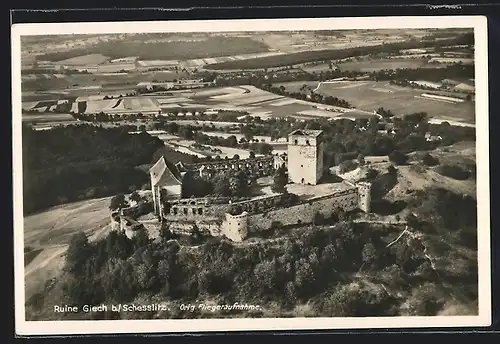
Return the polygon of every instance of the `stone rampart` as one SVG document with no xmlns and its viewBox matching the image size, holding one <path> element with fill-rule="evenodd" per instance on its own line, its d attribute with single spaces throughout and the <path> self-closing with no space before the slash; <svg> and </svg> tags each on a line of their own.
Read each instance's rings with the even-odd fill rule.
<svg viewBox="0 0 500 344">
<path fill-rule="evenodd" d="M 267 230 L 275 227 L 311 223 L 314 221 L 316 214 L 320 214 L 325 217 L 330 217 L 336 210 L 351 211 L 358 208 L 358 193 L 356 188 L 343 191 L 335 194 L 329 195 L 319 198 L 309 200 L 296 205 L 268 211 L 259 214 L 255 214 L 248 216 L 248 228 L 249 232 L 258 232 Z"/>
</svg>

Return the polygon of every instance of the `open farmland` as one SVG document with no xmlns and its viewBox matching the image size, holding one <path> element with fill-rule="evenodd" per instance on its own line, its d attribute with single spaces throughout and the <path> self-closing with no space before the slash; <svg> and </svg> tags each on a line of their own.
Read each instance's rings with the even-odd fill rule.
<svg viewBox="0 0 500 344">
<path fill-rule="evenodd" d="M 357 34 L 353 34 L 344 44 L 334 43 L 328 46 L 328 50 L 324 45 L 320 50 L 311 49 L 311 45 L 306 44 L 299 47 L 301 51 L 288 53 L 283 55 L 225 62 L 206 65 L 206 69 L 220 70 L 243 69 L 259 69 L 298 64 L 316 61 L 338 60 L 371 54 L 392 53 L 405 49 L 432 47 L 436 45 L 436 41 L 409 41 L 404 37 L 393 36 L 390 41 L 386 38 L 377 40 L 372 37 L 368 39 Z M 466 43 L 471 44 L 472 35 L 465 35 L 445 39 L 439 43 L 441 46 Z M 331 46 L 337 46 L 333 50 Z"/>
<path fill-rule="evenodd" d="M 190 91 L 173 91 L 168 95 L 145 95 L 133 97 L 127 97 L 120 99 L 78 99 L 79 104 L 73 103 L 72 111 L 77 112 L 94 113 L 103 112 L 113 114 L 129 112 L 156 113 L 180 113 L 186 116 L 193 111 L 230 111 L 241 112 L 242 116 L 247 111 L 249 115 L 265 119 L 271 117 L 284 117 L 293 116 L 299 118 L 313 118 L 322 117 L 333 118 L 341 116 L 350 118 L 371 117 L 374 113 L 356 109 L 349 109 L 333 106 L 325 105 L 278 95 L 248 85 L 242 86 L 213 88 Z"/>
<path fill-rule="evenodd" d="M 108 57 L 101 54 L 91 54 L 87 55 L 83 55 L 74 57 L 61 61 L 58 63 L 70 66 L 76 66 L 95 65 L 103 63 L 109 60 L 109 58 Z"/>
<path fill-rule="evenodd" d="M 65 75 L 61 77 L 48 78 L 42 77 L 22 81 L 23 100 L 28 100 L 27 97 L 34 94 L 52 92 L 64 92 L 80 95 L 77 91 L 85 91 L 81 88 L 99 85 L 102 91 L 134 90 L 138 82 L 159 81 L 171 81 L 175 79 L 188 77 L 187 72 L 157 71 L 152 72 L 136 73 L 114 73 L 92 74 L 81 74 Z M 30 92 L 36 92 L 31 95 Z M 45 92 L 40 90 L 46 90 Z"/>
<path fill-rule="evenodd" d="M 471 123 L 474 123 L 475 117 L 475 102 L 468 102 L 456 103 L 444 101 L 437 99 L 426 98 L 421 95 L 427 91 L 391 85 L 389 82 L 359 81 L 343 81 L 337 82 L 321 83 L 320 87 L 315 91 L 325 96 L 333 96 L 344 99 L 360 110 L 371 112 L 381 107 L 387 110 L 390 110 L 397 115 L 402 115 L 417 112 L 426 112 L 431 116 L 437 118 L 444 118 Z M 293 83 L 290 87 L 290 91 L 296 91 L 301 83 Z M 285 88 L 288 88 L 287 83 L 281 83 Z"/>
<path fill-rule="evenodd" d="M 369 72 L 373 72 L 383 70 L 397 69 L 401 69 L 430 68 L 438 68 L 443 66 L 437 63 L 435 64 L 428 63 L 426 59 L 410 58 L 402 58 L 400 59 L 382 59 L 368 60 L 354 61 L 338 63 L 337 65 L 340 70 L 347 71 Z"/>
<path fill-rule="evenodd" d="M 61 61 L 90 54 L 101 54 L 110 58 L 121 58 L 127 56 L 135 56 L 141 59 L 148 60 L 176 60 L 222 56 L 227 55 L 265 52 L 268 51 L 268 46 L 262 42 L 259 42 L 248 37 L 206 37 L 203 39 L 197 40 L 157 41 L 131 40 L 124 40 L 108 42 L 99 42 L 91 46 L 81 49 L 77 48 L 65 51 L 43 54 L 39 58 L 40 60 L 55 61 Z"/>
<path fill-rule="evenodd" d="M 44 124 L 51 123 L 72 123 L 77 121 L 71 114 L 61 113 L 24 113 L 22 116 L 22 121 L 26 123 L 46 123 Z"/>
</svg>

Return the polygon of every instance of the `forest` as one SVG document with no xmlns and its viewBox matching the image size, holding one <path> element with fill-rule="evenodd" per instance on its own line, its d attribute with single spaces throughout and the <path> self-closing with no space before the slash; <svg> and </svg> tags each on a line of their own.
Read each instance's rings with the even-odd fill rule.
<svg viewBox="0 0 500 344">
<path fill-rule="evenodd" d="M 146 133 L 134 134 L 129 134 L 130 128 L 126 127 L 112 128 L 104 128 L 93 125 L 79 125 L 75 126 L 57 127 L 47 131 L 36 131 L 28 126 L 23 126 L 22 138 L 23 148 L 23 189 L 24 209 L 25 215 L 51 206 L 83 199 L 108 196 L 127 191 L 133 188 L 139 188 L 149 181 L 149 175 L 136 167 L 151 163 L 154 152 L 163 146 L 163 141 Z"/>
</svg>

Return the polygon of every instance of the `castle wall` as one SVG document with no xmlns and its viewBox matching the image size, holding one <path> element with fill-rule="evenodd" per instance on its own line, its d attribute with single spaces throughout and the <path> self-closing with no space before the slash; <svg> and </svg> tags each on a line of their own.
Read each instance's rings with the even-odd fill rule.
<svg viewBox="0 0 500 344">
<path fill-rule="evenodd" d="M 286 195 L 283 194 L 276 195 L 271 196 L 248 200 L 247 201 L 235 202 L 229 206 L 229 212 L 233 213 L 237 213 L 246 212 L 251 214 L 255 213 L 259 213 L 263 211 L 277 207 L 281 207 L 283 201 Z"/>
<path fill-rule="evenodd" d="M 192 170 L 198 170 L 201 178 L 208 179 L 222 172 L 233 171 L 244 171 L 251 177 L 260 177 L 270 175 L 274 173 L 276 156 L 263 156 L 265 157 L 260 157 L 238 160 L 228 160 L 213 162 L 209 162 L 190 165 L 188 168 Z"/>
<path fill-rule="evenodd" d="M 213 205 L 196 203 L 195 201 L 188 202 L 185 204 L 175 204 L 163 207 L 163 216 L 166 218 L 182 218 L 191 219 L 212 217 L 215 216 L 222 217 L 224 213 L 228 212 L 231 208 L 231 204 L 219 204 Z"/>
<path fill-rule="evenodd" d="M 358 194 L 357 189 L 353 188 L 334 195 L 330 195 L 317 199 L 313 199 L 303 203 L 289 207 L 273 210 L 259 214 L 252 215 L 248 216 L 248 228 L 249 232 L 259 232 L 271 229 L 273 225 L 281 227 L 282 226 L 312 223 L 316 214 L 319 213 L 325 217 L 329 217 L 334 213 L 336 209 L 341 209 L 345 211 L 351 211 L 358 208 Z"/>
<path fill-rule="evenodd" d="M 196 227 L 200 232 L 202 232 L 215 236 L 221 236 L 221 219 L 201 219 L 193 220 L 179 219 L 175 221 L 169 222 L 169 230 L 176 233 L 188 235 L 192 234 Z"/>
<path fill-rule="evenodd" d="M 323 163 L 324 157 L 324 143 L 320 142 L 318 145 L 317 153 L 316 158 L 316 181 L 318 181 L 323 177 L 324 171 L 324 161 Z"/>
</svg>

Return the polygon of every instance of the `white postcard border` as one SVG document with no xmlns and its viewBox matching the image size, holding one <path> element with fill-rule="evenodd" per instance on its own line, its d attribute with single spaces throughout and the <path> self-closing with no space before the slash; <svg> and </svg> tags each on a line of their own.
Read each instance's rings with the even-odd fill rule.
<svg viewBox="0 0 500 344">
<path fill-rule="evenodd" d="M 233 331 L 350 329 L 385 328 L 423 328 L 489 326 L 491 321 L 490 213 L 489 196 L 489 157 L 487 25 L 485 16 L 413 16 L 409 17 L 370 17 L 348 18 L 217 20 L 164 21 L 160 22 L 53 23 L 35 24 L 12 24 L 12 82 L 13 136 L 13 177 L 15 284 L 15 322 L 17 335 L 59 335 L 137 333 L 163 333 Z M 175 32 L 283 31 L 335 30 L 346 29 L 460 28 L 461 27 L 474 28 L 475 44 L 476 126 L 477 190 L 478 216 L 479 314 L 475 316 L 392 317 L 342 318 L 310 318 L 204 319 L 126 320 L 74 321 L 26 321 L 25 316 L 23 210 L 21 120 L 21 57 L 20 37 L 38 35 Z"/>
</svg>

